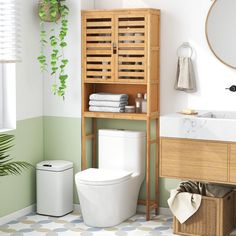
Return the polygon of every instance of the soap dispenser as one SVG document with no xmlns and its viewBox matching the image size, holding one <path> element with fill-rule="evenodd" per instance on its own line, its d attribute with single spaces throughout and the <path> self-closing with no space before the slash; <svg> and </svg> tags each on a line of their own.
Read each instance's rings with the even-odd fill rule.
<svg viewBox="0 0 236 236">
<path fill-rule="evenodd" d="M 142 101 L 142 113 L 147 113 L 147 93 L 144 94 L 144 99 Z"/>
<path fill-rule="evenodd" d="M 142 94 L 141 93 L 137 93 L 137 95 L 135 101 L 135 105 L 136 113 L 142 113 L 142 102 L 143 98 L 142 100 Z"/>
</svg>

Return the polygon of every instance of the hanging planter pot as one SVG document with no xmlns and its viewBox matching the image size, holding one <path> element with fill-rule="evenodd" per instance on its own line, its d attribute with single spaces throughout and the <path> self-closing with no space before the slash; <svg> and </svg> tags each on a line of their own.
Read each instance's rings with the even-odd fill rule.
<svg viewBox="0 0 236 236">
<path fill-rule="evenodd" d="M 60 4 L 60 0 L 39 0 L 39 16 L 42 21 L 49 22 L 55 22 L 59 20 L 61 16 L 60 9 L 61 5 Z"/>
<path fill-rule="evenodd" d="M 53 94 L 65 98 L 65 93 L 67 86 L 67 82 L 68 76 L 66 71 L 66 67 L 69 61 L 66 57 L 64 50 L 67 46 L 66 38 L 68 31 L 68 19 L 69 9 L 67 5 L 67 0 L 39 0 L 39 6 L 40 28 L 40 42 L 41 48 L 40 53 L 37 59 L 39 60 L 40 68 L 43 73 L 47 73 L 52 83 L 51 87 Z M 50 22 L 45 28 L 45 21 Z"/>
</svg>

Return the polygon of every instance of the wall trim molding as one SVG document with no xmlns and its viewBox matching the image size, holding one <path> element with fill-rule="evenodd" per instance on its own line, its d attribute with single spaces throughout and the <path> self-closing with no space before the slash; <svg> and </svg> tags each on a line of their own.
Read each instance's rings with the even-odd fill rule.
<svg viewBox="0 0 236 236">
<path fill-rule="evenodd" d="M 13 220 L 16 220 L 18 218 L 26 215 L 36 211 L 36 205 L 34 204 L 32 205 L 31 205 L 27 207 L 12 213 L 2 217 L 0 217 L 0 225 L 6 224 L 7 223 Z"/>
</svg>

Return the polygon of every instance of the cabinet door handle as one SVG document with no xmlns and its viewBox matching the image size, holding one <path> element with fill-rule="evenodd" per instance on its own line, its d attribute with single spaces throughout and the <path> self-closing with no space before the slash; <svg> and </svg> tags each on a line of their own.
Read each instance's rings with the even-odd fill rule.
<svg viewBox="0 0 236 236">
<path fill-rule="evenodd" d="M 113 54 L 116 54 L 117 52 L 117 46 L 115 42 L 113 44 Z"/>
</svg>

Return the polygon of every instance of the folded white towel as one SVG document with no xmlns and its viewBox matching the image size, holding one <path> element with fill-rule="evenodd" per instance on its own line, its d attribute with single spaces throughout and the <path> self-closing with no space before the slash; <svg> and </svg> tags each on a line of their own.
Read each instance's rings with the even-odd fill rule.
<svg viewBox="0 0 236 236">
<path fill-rule="evenodd" d="M 177 74 L 175 85 L 175 89 L 187 92 L 195 92 L 196 90 L 196 84 L 194 72 L 192 64 L 191 58 L 187 57 L 179 57 L 178 61 Z"/>
<path fill-rule="evenodd" d="M 116 107 L 103 107 L 93 106 L 89 106 L 89 111 L 96 112 L 118 112 L 116 113 L 120 112 L 124 112 L 125 109 L 124 108 Z"/>
<path fill-rule="evenodd" d="M 89 96 L 90 100 L 108 101 L 127 101 L 128 99 L 128 95 L 126 94 L 120 94 L 104 93 L 94 93 Z"/>
<path fill-rule="evenodd" d="M 183 192 L 179 193 L 176 189 L 172 190 L 171 191 L 170 197 L 168 200 L 168 204 L 173 214 L 178 220 L 181 224 L 183 223 L 193 215 L 199 208 L 201 204 L 201 202 L 202 196 L 198 194 L 194 194 L 186 192 Z"/>
<path fill-rule="evenodd" d="M 108 107 L 123 107 L 123 108 L 129 103 L 126 101 L 117 102 L 109 101 L 90 101 L 89 104 L 90 106 L 94 106 L 103 107 L 101 106 L 105 107 L 103 106 Z"/>
</svg>

